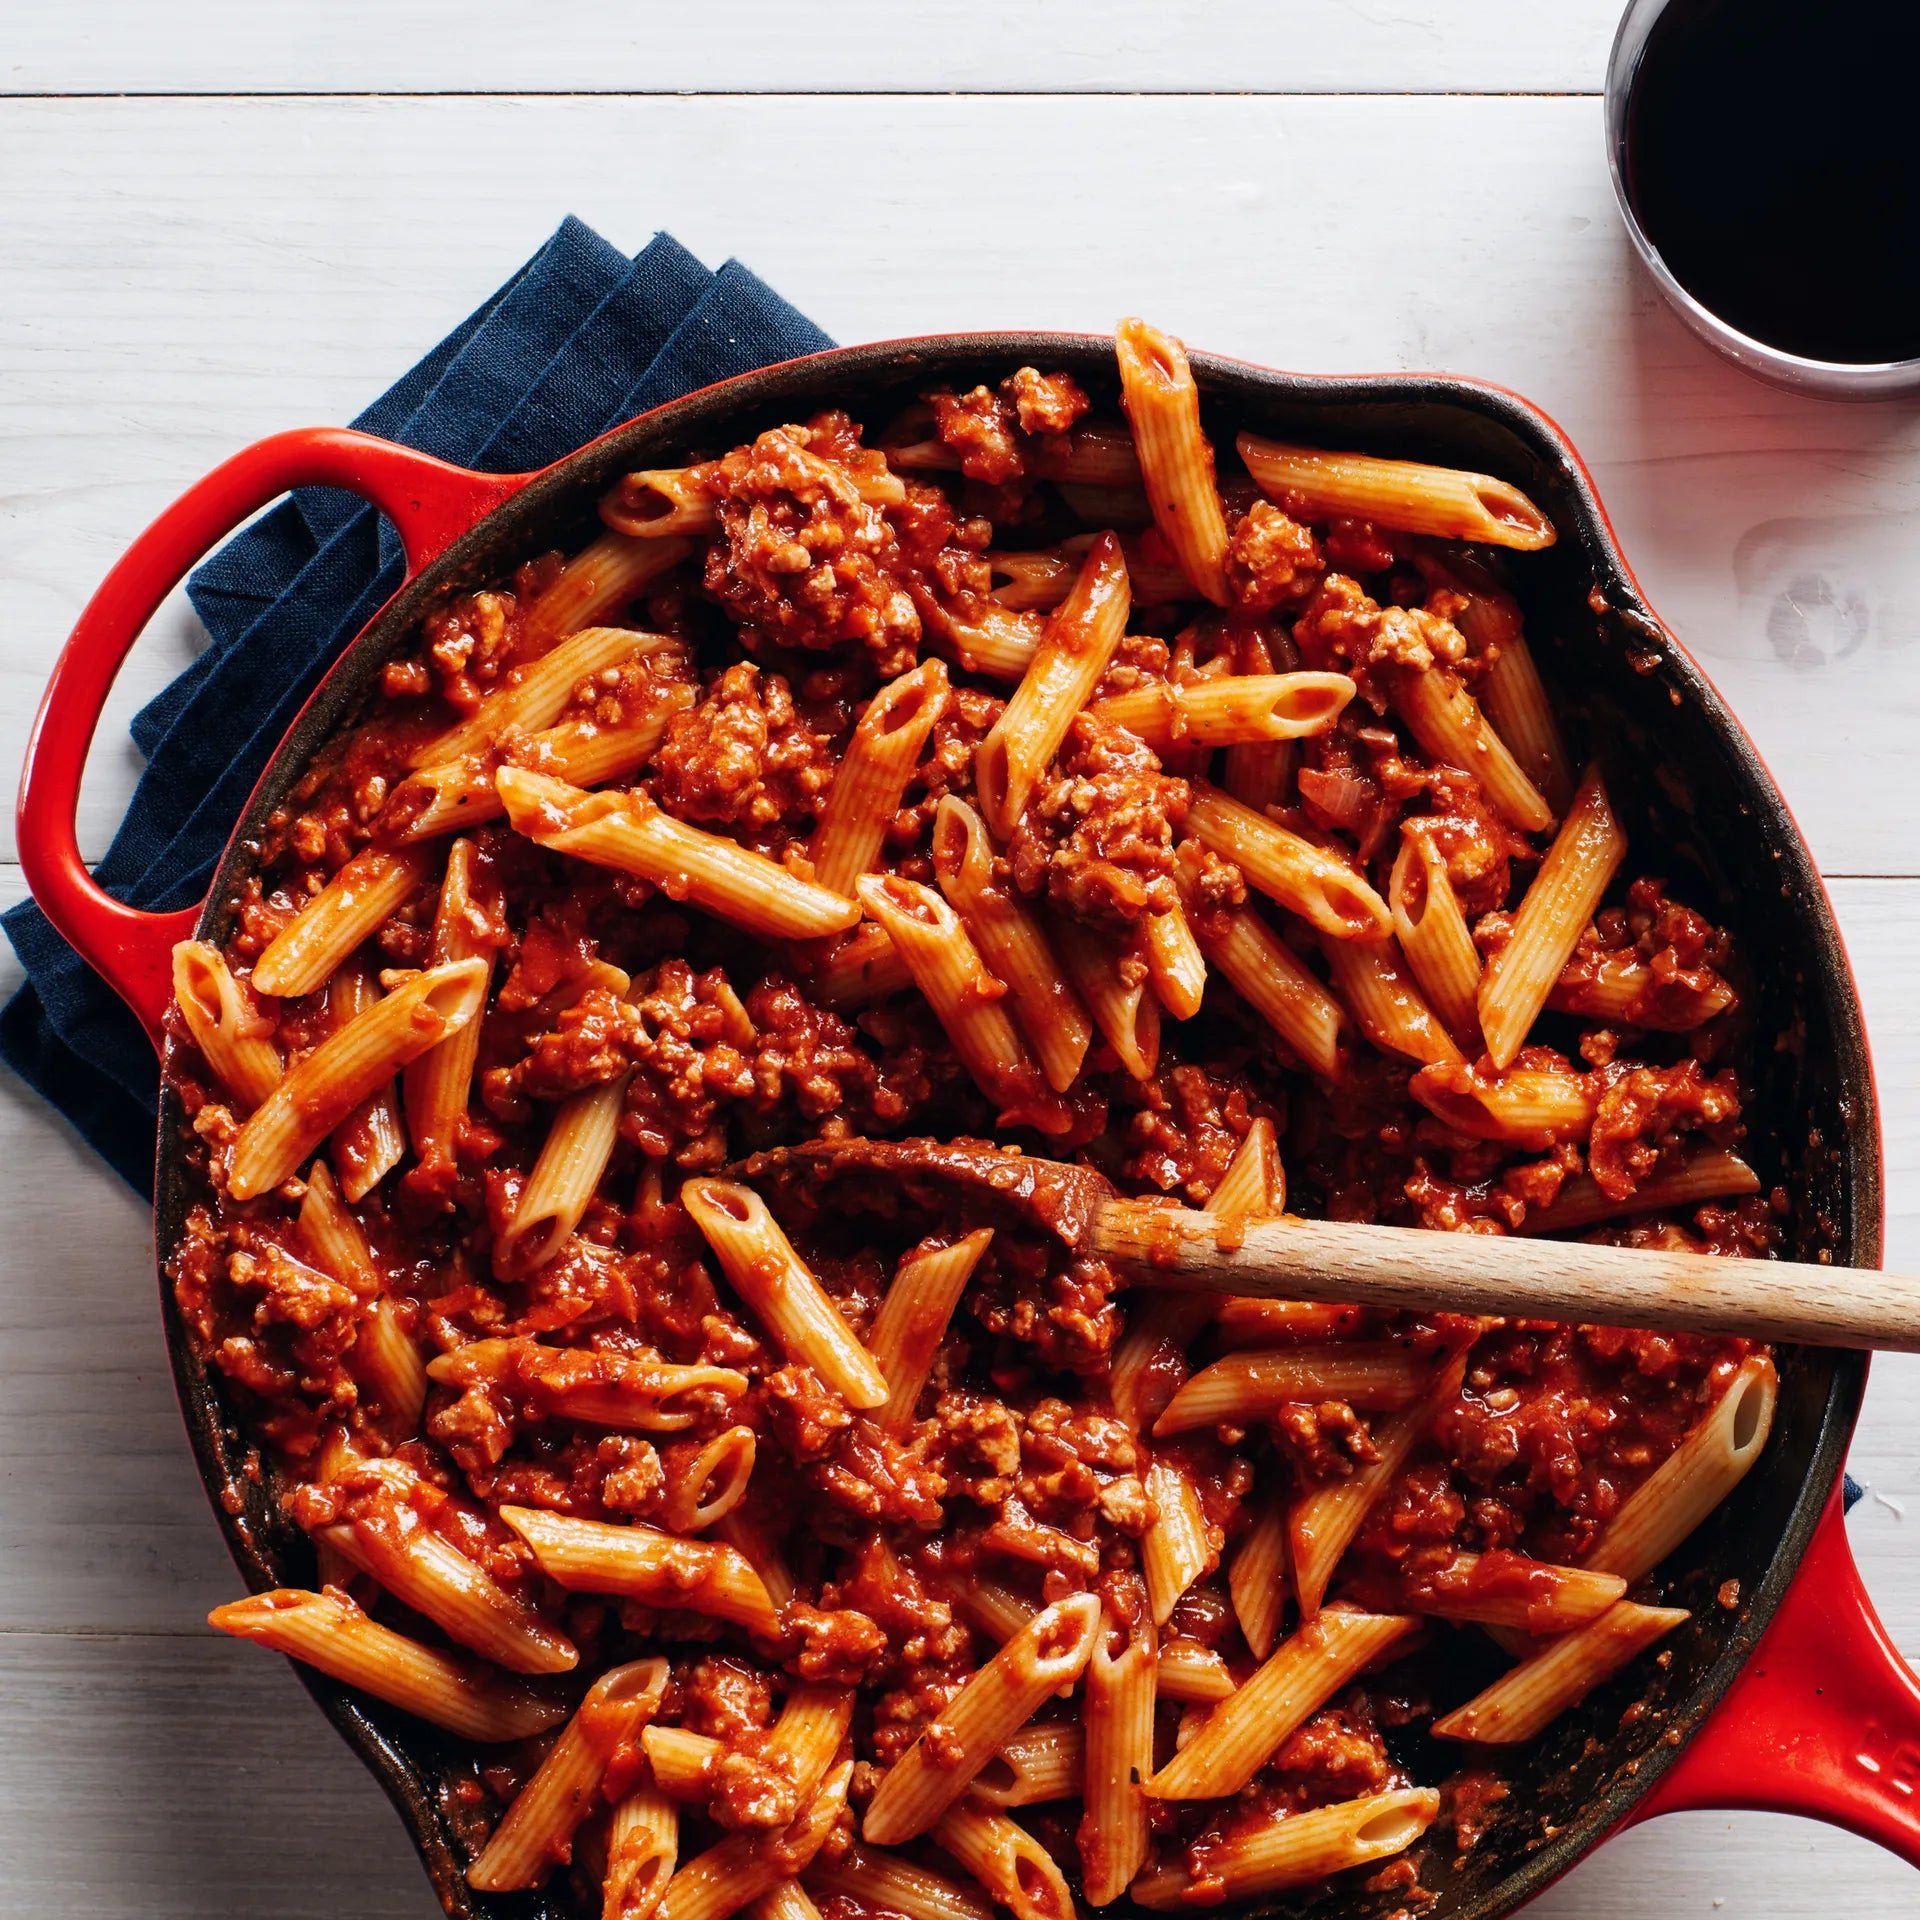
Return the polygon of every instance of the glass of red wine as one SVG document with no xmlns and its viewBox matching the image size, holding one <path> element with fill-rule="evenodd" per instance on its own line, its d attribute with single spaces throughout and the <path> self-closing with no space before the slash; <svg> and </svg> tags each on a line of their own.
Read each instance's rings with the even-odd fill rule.
<svg viewBox="0 0 1920 1920">
<path fill-rule="evenodd" d="M 1634 247 L 1664 296 L 1695 333 L 1746 369 L 1781 385 L 1834 397 L 1865 398 L 1920 389 L 1920 0 L 1632 0 L 1615 39 L 1606 88 L 1606 132 L 1613 182 Z"/>
</svg>

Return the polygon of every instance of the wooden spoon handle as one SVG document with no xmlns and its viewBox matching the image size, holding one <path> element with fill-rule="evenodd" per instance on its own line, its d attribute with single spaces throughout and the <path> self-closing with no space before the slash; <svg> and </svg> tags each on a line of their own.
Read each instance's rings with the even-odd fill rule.
<svg viewBox="0 0 1920 1920">
<path fill-rule="evenodd" d="M 1152 1284 L 1252 1296 L 1722 1334 L 1841 1347 L 1920 1352 L 1920 1277 L 1841 1267 L 1473 1234 L 1292 1219 L 1230 1224 L 1205 1213 L 1116 1199 L 1098 1208 L 1087 1235 L 1087 1251 L 1147 1272 Z"/>
</svg>

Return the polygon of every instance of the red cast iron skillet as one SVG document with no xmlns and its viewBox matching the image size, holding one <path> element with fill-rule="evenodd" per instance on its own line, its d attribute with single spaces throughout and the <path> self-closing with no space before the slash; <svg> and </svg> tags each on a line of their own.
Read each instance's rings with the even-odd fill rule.
<svg viewBox="0 0 1920 1920">
<path fill-rule="evenodd" d="M 183 936 L 225 939 L 257 830 L 325 741 L 360 715 L 424 612 L 547 548 L 577 548 L 596 530 L 595 499 L 615 474 L 718 451 L 824 405 L 843 404 L 873 425 L 926 388 L 996 379 L 1023 363 L 1071 369 L 1109 409 L 1117 400 L 1110 340 L 1075 336 L 984 334 L 850 347 L 748 374 L 657 409 L 535 475 L 481 476 L 350 430 L 279 434 L 237 455 L 192 489 L 139 538 L 87 607 L 58 661 L 30 743 L 19 803 L 19 852 L 34 894 L 57 928 L 133 1007 L 164 1057 L 169 947 Z M 1795 1194 L 1795 1255 L 1871 1267 L 1882 1257 L 1881 1153 L 1868 1045 L 1846 956 L 1809 853 L 1764 766 L 1702 672 L 1646 606 L 1577 454 L 1547 417 L 1506 391 L 1454 378 L 1300 376 L 1196 354 L 1193 362 L 1217 445 L 1241 425 L 1312 444 L 1377 451 L 1487 471 L 1518 484 L 1553 516 L 1559 544 L 1513 563 L 1533 645 L 1579 754 L 1599 754 L 1633 841 L 1634 862 L 1731 927 L 1752 973 L 1754 1088 L 1749 1149 L 1765 1180 Z M 1459 1863 L 1446 1845 L 1429 1846 L 1422 1877 L 1442 1895 L 1434 1914 L 1487 1920 L 1515 1910 L 1610 1832 L 1675 1809 L 1753 1808 L 1811 1814 L 1877 1840 L 1920 1866 L 1920 1684 L 1891 1645 L 1859 1582 L 1840 1517 L 1837 1481 L 1866 1378 L 1863 1356 L 1793 1348 L 1783 1353 L 1780 1411 L 1766 1456 L 1730 1501 L 1673 1558 L 1668 1585 L 1695 1616 L 1671 1641 L 1665 1667 L 1642 1661 L 1531 1745 L 1500 1756 L 1512 1789 L 1483 1842 Z M 87 748 L 116 668 L 167 592 L 228 532 L 290 487 L 343 486 L 381 509 L 399 529 L 409 576 L 316 691 L 261 779 L 202 908 L 151 916 L 96 889 L 75 845 L 75 803 Z M 302 1680 L 400 1808 L 450 1915 L 561 1916 L 565 1891 L 480 1898 L 466 1890 L 443 1789 L 452 1755 L 438 1732 L 300 1667 Z M 178 1391 L 196 1453 L 230 1549 L 252 1588 L 312 1582 L 312 1552 L 247 1468 L 248 1442 L 223 1387 L 190 1345 L 163 1277 L 160 1293 Z M 158 1144 L 156 1244 L 164 1261 L 190 1200 L 178 1102 L 163 1095 Z M 1424 1780 L 1451 1773 L 1464 1756 L 1415 1737 L 1402 1753 Z M 1332 1903 L 1343 1915 L 1384 1916 L 1402 1896 L 1350 1888 Z M 1460 1697 L 1483 1676 L 1461 1672 Z"/>
</svg>

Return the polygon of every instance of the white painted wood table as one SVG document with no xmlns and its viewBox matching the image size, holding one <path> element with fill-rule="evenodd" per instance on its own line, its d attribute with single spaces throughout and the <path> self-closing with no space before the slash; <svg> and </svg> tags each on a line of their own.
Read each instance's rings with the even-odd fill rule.
<svg viewBox="0 0 1920 1920">
<path fill-rule="evenodd" d="M 0 761 L 12 773 L 49 661 L 83 599 L 137 529 L 187 482 L 246 441 L 289 424 L 347 419 L 574 210 L 628 249 L 665 225 L 711 263 L 737 253 L 842 341 L 983 325 L 1099 329 L 1140 310 L 1205 347 L 1302 370 L 1449 369 L 1494 379 L 1538 400 L 1584 449 L 1650 596 L 1714 676 L 1770 760 L 1830 879 L 1867 1002 L 1888 1125 L 1891 1262 L 1920 1268 L 1920 872 L 1909 796 L 1920 712 L 1920 412 L 1902 404 L 1853 409 L 1776 395 L 1715 362 L 1668 318 L 1633 271 L 1607 188 L 1596 94 L 1616 0 L 991 1 L 673 10 L 595 0 L 555 9 L 343 0 L 293 16 L 236 0 L 12 0 L 0 18 Z M 237 1588 L 185 1448 L 159 1338 L 146 1212 L 19 1084 L 0 1076 L 0 1164 L 7 1169 L 0 1324 L 0 1916 L 424 1919 L 435 1906 L 393 1816 L 280 1664 L 204 1630 L 204 1611 Z M 1862 1842 L 1785 1818 L 1685 1816 L 1615 1840 L 1535 1906 L 1543 1920 L 1914 1914 L 1920 1877 Z M 1853 1461 L 1871 1490 L 1851 1534 L 1894 1638 L 1920 1652 L 1920 1362 L 1878 1363 Z M 123 720 L 193 654 L 193 622 L 177 600 L 137 650 L 104 727 L 81 820 L 87 853 L 102 851 L 137 771 Z"/>
</svg>

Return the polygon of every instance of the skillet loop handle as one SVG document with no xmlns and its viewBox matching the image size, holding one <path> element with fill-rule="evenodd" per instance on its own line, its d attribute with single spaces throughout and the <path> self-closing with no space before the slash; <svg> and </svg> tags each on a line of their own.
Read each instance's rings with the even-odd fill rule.
<svg viewBox="0 0 1920 1920">
<path fill-rule="evenodd" d="M 215 469 L 157 518 L 114 567 L 84 610 L 56 663 L 29 739 L 16 813 L 19 857 L 32 894 L 57 930 L 128 1003 L 158 1050 L 170 986 L 170 949 L 194 930 L 200 908 L 149 914 L 116 900 L 93 883 L 78 847 L 75 823 L 81 777 L 106 696 L 126 655 L 162 601 L 212 547 L 264 506 L 294 487 L 322 485 L 344 488 L 380 509 L 397 527 L 411 575 L 523 484 L 525 477 L 477 474 L 396 444 L 348 429 L 320 428 L 286 432 L 258 442 Z"/>
<path fill-rule="evenodd" d="M 1836 1487 L 1789 1591 L 1759 1644 L 1721 1703 L 1637 1812 L 1636 1819 L 1677 1811 L 1738 1809 L 1790 1813 L 1823 1820 L 1877 1842 L 1920 1868 L 1920 1679 L 1896 1650 L 1864 1589 L 1846 1535 L 1840 1489 Z"/>
</svg>

